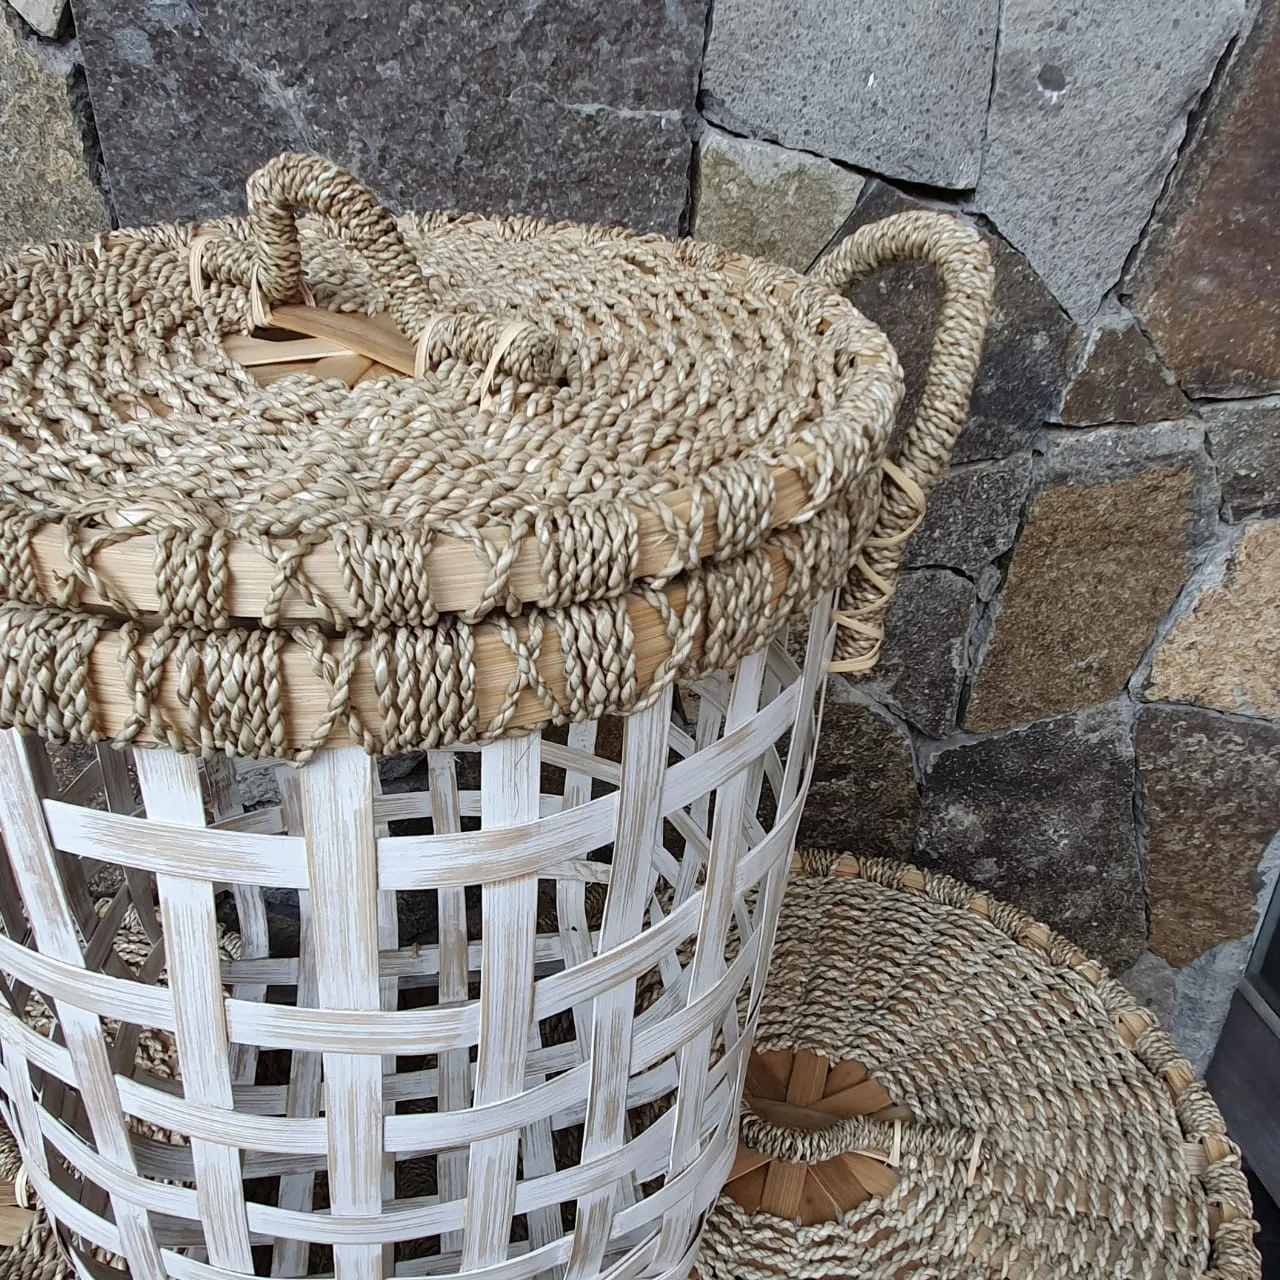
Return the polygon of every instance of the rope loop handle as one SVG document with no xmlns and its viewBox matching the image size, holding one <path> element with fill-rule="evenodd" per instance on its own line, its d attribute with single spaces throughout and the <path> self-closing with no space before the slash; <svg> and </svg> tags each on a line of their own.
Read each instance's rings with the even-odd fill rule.
<svg viewBox="0 0 1280 1280">
<path fill-rule="evenodd" d="M 381 205 L 371 191 L 348 172 L 322 156 L 286 152 L 269 161 L 249 177 L 246 186 L 255 251 L 251 282 L 266 304 L 304 298 L 305 290 L 297 215 L 304 208 L 332 221 L 345 242 L 365 260 L 384 293 L 389 313 L 402 333 L 417 345 L 419 369 L 449 354 L 486 366 L 485 387 L 499 369 L 524 381 L 549 381 L 563 368 L 557 336 L 520 317 L 450 312 L 446 300 L 401 233 L 393 214 Z"/>
<path fill-rule="evenodd" d="M 841 289 L 857 284 L 877 269 L 897 262 L 920 261 L 935 269 L 943 285 L 943 301 L 918 414 L 907 430 L 897 459 L 883 462 L 878 518 L 841 593 L 841 607 L 834 615 L 839 627 L 831 671 L 849 673 L 868 672 L 876 663 L 883 645 L 883 620 L 898 577 L 905 543 L 924 518 L 926 501 L 948 464 L 957 437 L 965 421 L 993 305 L 994 275 L 989 251 L 978 231 L 953 215 L 911 210 L 859 228 L 816 265 L 811 275 L 820 282 Z"/>
</svg>

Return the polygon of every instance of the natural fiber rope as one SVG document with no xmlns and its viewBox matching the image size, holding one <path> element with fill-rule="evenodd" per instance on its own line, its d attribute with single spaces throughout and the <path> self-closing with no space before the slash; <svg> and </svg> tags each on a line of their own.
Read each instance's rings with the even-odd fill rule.
<svg viewBox="0 0 1280 1280">
<path fill-rule="evenodd" d="M 956 220 L 921 211 L 902 214 L 859 228 L 812 268 L 812 278 L 837 287 L 854 286 L 876 270 L 894 262 L 917 260 L 934 267 L 943 285 L 943 300 L 923 392 L 915 418 L 905 434 L 895 468 L 884 467 L 879 519 L 848 582 L 841 619 L 845 626 L 836 647 L 833 671 L 862 672 L 875 665 L 883 639 L 883 617 L 895 586 L 905 542 L 923 518 L 925 501 L 946 468 L 957 437 L 964 424 L 993 303 L 994 272 L 987 247 L 973 229 Z"/>
<path fill-rule="evenodd" d="M 1216 1106 L 1168 1038 L 1115 981 L 1067 941 L 1020 912 L 956 881 L 895 862 L 815 852 L 801 855 L 802 871 L 787 890 L 757 1036 L 758 1049 L 815 1052 L 831 1061 L 858 1060 L 914 1119 L 894 1122 L 855 1118 L 818 1133 L 775 1126 L 747 1113 L 741 1138 L 752 1149 L 783 1160 L 811 1163 L 852 1151 L 895 1162 L 899 1181 L 891 1193 L 859 1205 L 838 1220 L 804 1228 L 762 1213 L 749 1216 L 726 1195 L 709 1218 L 695 1274 L 702 1280 L 774 1280 L 781 1275 L 895 1280 L 908 1273 L 952 1280 L 1069 1276 L 1076 1280 L 1259 1280 L 1248 1187 Z M 1222 1221 L 1211 1227 L 1210 1204 Z"/>
<path fill-rule="evenodd" d="M 818 268 L 820 283 L 715 248 L 608 229 L 436 214 L 398 222 L 351 176 L 319 157 L 280 156 L 249 179 L 249 219 L 117 233 L 85 246 L 39 246 L 0 258 L 0 601 L 1 721 L 63 739 L 132 741 L 143 731 L 180 749 L 273 755 L 283 748 L 282 645 L 298 646 L 333 693 L 321 722 L 284 753 L 300 760 L 352 713 L 348 684 L 361 653 L 377 652 L 374 678 L 387 693 L 385 724 L 350 724 L 370 750 L 438 745 L 502 734 L 530 689 L 555 723 L 641 708 L 676 677 L 734 665 L 769 641 L 787 617 L 848 577 L 838 669 L 873 663 L 902 547 L 958 431 L 990 307 L 990 263 L 975 230 L 940 214 L 907 214 L 859 231 Z M 308 293 L 333 311 L 388 311 L 413 347 L 416 378 L 377 378 L 350 388 L 297 374 L 260 388 L 222 346 Z M 896 463 L 883 461 L 901 376 L 886 339 L 830 287 L 902 256 L 919 256 L 939 269 L 948 294 L 923 404 Z M 476 605 L 453 617 L 440 610 L 425 564 L 438 538 L 467 542 L 489 576 Z M 519 673 L 495 714 L 478 714 L 472 626 L 503 614 L 522 617 L 498 626 Z M 85 669 L 94 640 L 118 636 L 119 666 L 135 710 L 124 726 L 98 724 Z M 139 611 L 103 562 L 143 533 L 153 539 L 157 612 Z M 232 551 L 246 544 L 273 570 L 260 618 L 235 620 L 229 610 Z M 659 610 L 672 651 L 649 681 L 639 680 L 628 598 Z M 639 514 L 658 521 L 675 548 L 659 575 L 637 576 Z M 330 545 L 350 601 L 339 607 L 306 578 L 306 555 Z M 192 697 L 186 722 L 164 722 L 155 700 L 169 660 Z M 47 525 L 59 528 L 66 570 L 52 590 L 38 571 L 33 539 Z M 569 688 L 554 697 L 537 665 L 539 636 L 555 625 Z M 793 517 L 778 519 L 774 473 L 780 466 L 800 476 L 809 500 Z M 516 597 L 511 574 L 527 547 L 535 548 L 544 590 L 531 602 Z M 291 595 L 318 611 L 317 627 L 269 635 Z M 77 610 L 81 592 L 91 590 L 115 621 Z M 781 597 L 768 555 L 785 556 L 790 576 Z M 345 632 L 340 658 L 324 652 L 324 632 Z M 661 500 L 675 490 L 691 495 L 686 516 Z M 714 520 L 715 552 L 704 560 L 699 546 Z"/>
</svg>

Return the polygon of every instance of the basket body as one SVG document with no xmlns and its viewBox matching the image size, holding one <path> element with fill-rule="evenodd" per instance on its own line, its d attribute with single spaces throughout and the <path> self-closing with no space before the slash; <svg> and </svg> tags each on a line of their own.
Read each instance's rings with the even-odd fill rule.
<svg viewBox="0 0 1280 1280">
<path fill-rule="evenodd" d="M 826 601 L 814 609 L 802 663 L 781 642 L 628 718 L 615 753 L 596 724 L 573 725 L 558 743 L 537 734 L 427 755 L 428 790 L 382 795 L 376 763 L 356 746 L 322 750 L 303 768 L 280 767 L 281 805 L 243 812 L 229 763 L 155 749 L 135 752 L 137 796 L 124 753 L 102 746 L 85 776 L 59 788 L 41 742 L 11 729 L 0 734 L 0 822 L 5 840 L 1 958 L 9 999 L 0 1016 L 6 1110 L 33 1186 L 85 1269 L 101 1268 L 102 1251 L 123 1257 L 133 1277 L 446 1274 L 672 1277 L 687 1273 L 700 1228 L 734 1158 L 739 1094 L 813 752 L 833 634 Z M 100 771 L 110 812 L 85 806 Z"/>
</svg>

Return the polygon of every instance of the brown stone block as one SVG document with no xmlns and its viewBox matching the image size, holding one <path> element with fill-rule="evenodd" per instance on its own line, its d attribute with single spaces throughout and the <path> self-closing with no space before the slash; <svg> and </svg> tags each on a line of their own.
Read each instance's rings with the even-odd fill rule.
<svg viewBox="0 0 1280 1280">
<path fill-rule="evenodd" d="M 1280 825 L 1280 725 L 1239 720 L 1196 708 L 1151 706 L 1140 711 L 1135 747 L 1147 833 L 1147 869 L 1150 916 L 1150 950 L 1177 968 L 1220 943 L 1250 935 L 1254 928 L 1258 865 L 1269 840 Z"/>
<path fill-rule="evenodd" d="M 1169 199 L 1162 209 L 1128 288 L 1134 308 L 1185 391 L 1192 396 L 1223 397 L 1254 395 L 1280 388 L 1280 160 L 1280 4 L 1263 3 L 1260 17 L 1204 114 L 1199 129 L 1175 175 Z"/>
<path fill-rule="evenodd" d="M 1121 692 L 1187 577 L 1188 522 L 1196 476 L 1190 460 L 1101 483 L 1061 483 L 1042 492 L 1034 502 L 1011 564 L 987 658 L 976 678 L 964 723 L 967 729 L 982 731 L 1034 720 L 1104 701 Z"/>
<path fill-rule="evenodd" d="M 1184 417 L 1189 412 L 1189 403 L 1139 327 L 1132 321 L 1119 327 L 1102 327 L 1083 338 L 1078 364 L 1066 392 L 1059 420 L 1066 425 L 1081 426 L 1168 421 Z"/>
<path fill-rule="evenodd" d="M 1280 521 L 1268 521 L 1246 527 L 1219 583 L 1203 592 L 1190 615 L 1176 623 L 1156 653 L 1147 697 L 1152 700 L 1196 703 L 1230 712 L 1280 718 Z"/>
</svg>

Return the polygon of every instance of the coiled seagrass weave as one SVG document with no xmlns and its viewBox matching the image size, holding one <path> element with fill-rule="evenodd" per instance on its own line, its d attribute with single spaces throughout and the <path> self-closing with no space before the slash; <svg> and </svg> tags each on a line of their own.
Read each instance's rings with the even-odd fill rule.
<svg viewBox="0 0 1280 1280">
<path fill-rule="evenodd" d="M 284 155 L 250 178 L 248 218 L 111 233 L 85 245 L 38 245 L 0 258 L 0 721 L 58 740 L 159 742 L 175 749 L 304 760 L 322 743 L 356 742 L 380 754 L 497 738 L 516 729 L 589 720 L 650 705 L 675 679 L 733 667 L 834 586 L 846 586 L 836 660 L 850 670 L 874 663 L 902 548 L 963 422 L 991 304 L 992 270 L 980 236 L 956 218 L 908 213 L 856 231 L 809 278 L 708 245 L 530 219 L 441 214 L 394 219 L 351 176 L 319 157 Z M 902 385 L 897 359 L 885 338 L 837 290 L 883 264 L 916 257 L 936 266 L 946 293 L 924 399 L 896 460 L 885 456 Z"/>
<path fill-rule="evenodd" d="M 1257 1280 L 1261 1273 L 1247 1183 L 1214 1101 L 1149 1013 L 1072 944 L 1021 912 L 947 877 L 886 860 L 811 853 L 800 856 L 784 904 L 757 1036 L 757 1079 L 782 1055 L 849 1079 L 864 1078 L 877 1119 L 856 1104 L 842 1109 L 820 1082 L 797 1107 L 795 1072 L 786 1104 L 758 1102 L 759 1114 L 743 1113 L 739 1162 L 707 1224 L 694 1274 L 705 1280 L 774 1280 L 778 1277 L 969 1280 Z M 842 1204 L 803 1202 L 806 1225 L 757 1210 L 763 1183 L 814 1170 Z M 879 1175 L 858 1174 L 871 1161 Z"/>
</svg>

